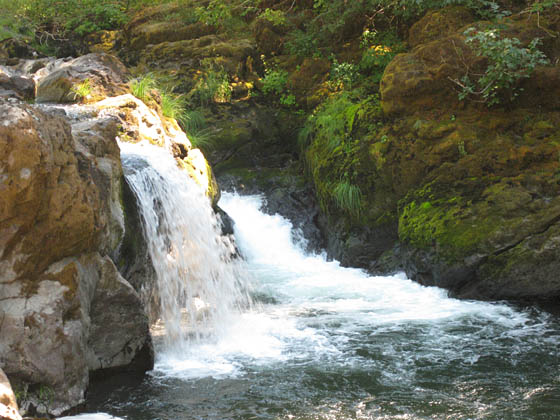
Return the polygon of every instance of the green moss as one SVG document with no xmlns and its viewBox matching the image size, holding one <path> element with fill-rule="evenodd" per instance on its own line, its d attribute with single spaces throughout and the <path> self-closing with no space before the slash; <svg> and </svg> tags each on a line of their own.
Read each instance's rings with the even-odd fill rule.
<svg viewBox="0 0 560 420">
<path fill-rule="evenodd" d="M 497 229 L 504 223 L 496 217 L 481 218 L 472 215 L 469 209 L 472 205 L 471 201 L 461 196 L 455 196 L 439 198 L 438 199 L 428 187 L 415 194 L 420 199 L 431 199 L 418 203 L 412 200 L 403 206 L 400 212 L 398 233 L 401 241 L 420 249 L 430 250 L 435 248 L 444 259 L 451 263 L 458 261 L 476 251 L 491 235 Z"/>
</svg>

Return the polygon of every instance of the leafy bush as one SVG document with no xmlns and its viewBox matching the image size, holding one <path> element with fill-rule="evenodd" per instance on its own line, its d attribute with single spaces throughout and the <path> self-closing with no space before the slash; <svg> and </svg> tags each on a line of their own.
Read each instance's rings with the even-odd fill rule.
<svg viewBox="0 0 560 420">
<path fill-rule="evenodd" d="M 195 13 L 199 20 L 205 24 L 214 26 L 221 27 L 227 26 L 228 22 L 232 19 L 231 7 L 222 0 L 211 0 L 206 7 L 196 7 Z"/>
<path fill-rule="evenodd" d="M 460 80 L 453 81 L 461 87 L 459 98 L 464 99 L 471 96 L 478 97 L 489 106 L 500 103 L 503 98 L 512 100 L 519 95 L 520 89 L 516 85 L 522 79 L 530 77 L 536 66 L 548 64 L 548 59 L 537 47 L 541 41 L 537 38 L 532 40 L 526 48 L 520 46 L 520 41 L 516 38 L 500 38 L 498 29 L 491 29 L 480 31 L 470 27 L 465 33 L 467 37 L 465 41 L 474 51 L 476 55 L 487 58 L 488 64 L 484 74 L 478 75 L 471 75 L 467 72 Z M 472 76 L 476 76 L 473 81 Z"/>
<path fill-rule="evenodd" d="M 404 50 L 403 43 L 393 31 L 388 31 L 381 33 L 374 30 L 365 30 L 362 35 L 361 46 L 364 50 L 359 66 L 359 70 L 364 74 L 372 77 L 370 80 L 375 83 L 379 83 L 386 67 L 396 55 Z"/>
<path fill-rule="evenodd" d="M 344 62 L 340 63 L 333 57 L 333 61 L 330 76 L 331 81 L 330 86 L 336 90 L 346 89 L 344 88 L 350 89 L 357 79 L 359 75 L 357 66 L 351 63 Z"/>
<path fill-rule="evenodd" d="M 287 40 L 285 44 L 286 49 L 290 54 L 295 55 L 301 57 L 309 57 L 319 55 L 318 44 L 317 39 L 312 32 L 306 32 L 299 29 L 290 32 Z"/>
<path fill-rule="evenodd" d="M 261 18 L 266 20 L 276 26 L 281 26 L 286 24 L 287 20 L 285 12 L 281 10 L 275 10 L 268 8 L 266 8 L 260 15 Z"/>
<path fill-rule="evenodd" d="M 267 69 L 265 72 L 265 76 L 262 81 L 262 91 L 265 95 L 277 98 L 282 105 L 291 106 L 295 105 L 296 102 L 295 97 L 290 91 L 288 87 L 288 72 L 283 70 L 273 69 Z"/>
</svg>

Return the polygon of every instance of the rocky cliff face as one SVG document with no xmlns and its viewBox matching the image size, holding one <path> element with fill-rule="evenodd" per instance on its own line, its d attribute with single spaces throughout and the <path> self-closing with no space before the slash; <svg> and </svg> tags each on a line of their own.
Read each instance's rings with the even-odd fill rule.
<svg viewBox="0 0 560 420">
<path fill-rule="evenodd" d="M 22 409 L 57 415 L 83 402 L 90 372 L 102 369 L 131 369 L 144 372 L 153 366 L 153 352 L 149 329 L 149 305 L 154 293 L 150 277 L 149 261 L 138 261 L 142 256 L 135 252 L 127 254 L 122 249 L 138 231 L 125 234 L 136 214 L 124 214 L 134 197 L 123 200 L 124 180 L 116 138 L 120 137 L 133 141 L 148 140 L 169 148 L 197 180 L 209 190 L 213 184 L 204 157 L 190 146 L 187 138 L 174 121 L 163 118 L 131 95 L 109 96 L 126 93 L 126 69 L 118 60 L 105 54 L 92 54 L 72 60 L 11 60 L 11 66 L 1 67 L 0 116 L 0 190 L 2 197 L 0 204 L 0 364 L 24 399 Z M 136 264 L 144 264 L 143 274 L 127 279 L 120 274 L 114 261 L 122 267 L 136 258 Z M 32 105 L 22 101 L 36 83 L 39 105 Z M 89 85 L 85 92 L 78 94 L 76 86 L 85 82 Z M 49 101 L 82 102 L 74 105 L 60 105 Z M 123 275 L 132 274 L 124 268 Z"/>
<path fill-rule="evenodd" d="M 341 130 L 360 141 L 337 153 L 328 154 L 328 139 L 318 128 L 306 153 L 318 192 L 328 201 L 328 182 L 346 168 L 353 169 L 353 180 L 362 193 L 363 204 L 359 214 L 345 215 L 335 208 L 327 225 L 331 254 L 351 265 L 359 265 L 375 272 L 405 270 L 408 276 L 424 284 L 445 287 L 460 297 L 491 299 L 556 299 L 560 294 L 560 284 L 556 275 L 560 253 L 558 231 L 560 214 L 559 107 L 558 96 L 560 70 L 558 65 L 536 67 L 534 75 L 520 83 L 523 90 L 515 101 L 502 100 L 499 107 L 459 100 L 455 79 L 468 70 L 477 73 L 483 73 L 488 61 L 475 54 L 465 41 L 464 30 L 479 25 L 465 9 L 453 7 L 428 13 L 410 29 L 410 51 L 397 55 L 386 68 L 380 86 L 381 101 L 367 100 L 357 104 L 342 97 L 336 105 L 342 110 L 332 118 L 342 121 Z M 537 20 L 536 16 L 512 17 L 501 21 L 502 35 L 520 40 L 523 46 L 538 36 L 551 63 L 557 63 L 560 52 L 558 41 L 558 13 L 551 13 L 549 19 Z M 349 114 L 352 119 L 351 129 L 346 124 Z"/>
</svg>

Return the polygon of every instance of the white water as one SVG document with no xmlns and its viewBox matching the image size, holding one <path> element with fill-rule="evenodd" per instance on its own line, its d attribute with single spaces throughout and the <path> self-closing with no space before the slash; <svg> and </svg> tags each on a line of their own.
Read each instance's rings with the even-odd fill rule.
<svg viewBox="0 0 560 420">
<path fill-rule="evenodd" d="M 163 351 L 170 354 L 180 354 L 192 344 L 209 335 L 216 336 L 220 334 L 219 330 L 227 327 L 231 315 L 240 306 L 248 303 L 245 293 L 247 275 L 243 271 L 243 265 L 232 257 L 234 251 L 233 244 L 220 235 L 217 221 L 209 201 L 200 187 L 176 166 L 175 161 L 166 150 L 146 143 L 135 144 L 120 143 L 121 155 L 127 180 L 137 196 L 142 217 L 150 256 L 156 273 L 160 313 L 164 340 Z"/>
<path fill-rule="evenodd" d="M 249 366 L 254 366 L 296 361 L 333 363 L 340 366 L 353 366 L 365 362 L 350 350 L 352 341 L 417 329 L 429 340 L 429 354 L 424 354 L 422 348 L 407 351 L 394 347 L 389 340 L 382 350 L 388 354 L 399 355 L 402 365 L 386 370 L 385 374 L 400 376 L 406 381 L 406 366 L 419 358 L 436 359 L 443 357 L 457 358 L 473 364 L 481 357 L 481 343 L 494 339 L 493 334 L 500 334 L 505 338 L 522 341 L 524 336 L 531 335 L 543 327 L 539 322 L 534 323 L 526 313 L 517 311 L 506 305 L 451 299 L 444 290 L 433 287 L 425 287 L 409 280 L 402 274 L 393 276 L 371 277 L 361 270 L 341 267 L 337 261 L 327 261 L 323 255 L 305 255 L 303 244 L 293 243 L 290 223 L 281 217 L 266 215 L 260 211 L 261 198 L 225 193 L 219 205 L 235 220 L 235 235 L 237 243 L 246 259 L 247 267 L 258 286 L 256 292 L 265 302 L 251 311 L 231 316 L 229 326 L 211 341 L 193 345 L 184 354 L 159 357 L 155 374 L 184 378 L 237 376 L 245 374 Z M 468 330 L 459 335 L 445 334 L 455 327 Z M 523 346 L 517 348 L 514 343 L 512 351 L 523 351 Z"/>
<path fill-rule="evenodd" d="M 261 197 L 224 194 L 220 204 L 235 220 L 235 238 L 245 260 L 229 258 L 232 246 L 219 239 L 208 202 L 184 176 L 176 173 L 174 162 L 160 149 L 125 146 L 122 152 L 128 178 L 136 173 L 151 248 L 162 283 L 166 342 L 156 350 L 156 366 L 150 377 L 135 388 L 120 387 L 91 408 L 134 420 L 223 419 L 310 420 L 382 419 L 463 420 L 474 419 L 505 420 L 552 419 L 560 411 L 560 327 L 554 317 L 533 308 L 521 309 L 497 302 L 489 303 L 450 299 L 444 290 L 421 286 L 402 275 L 373 277 L 360 270 L 345 268 L 321 255 L 306 255 L 303 244 L 294 243 L 291 224 L 281 217 L 261 213 Z M 256 304 L 249 306 L 243 294 L 250 282 Z M 195 306 L 201 300 L 207 304 L 202 311 Z"/>
</svg>

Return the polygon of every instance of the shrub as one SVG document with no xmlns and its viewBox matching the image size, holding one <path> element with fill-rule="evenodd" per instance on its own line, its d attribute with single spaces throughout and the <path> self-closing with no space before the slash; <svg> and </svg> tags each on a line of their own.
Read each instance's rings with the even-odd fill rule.
<svg viewBox="0 0 560 420">
<path fill-rule="evenodd" d="M 541 41 L 537 38 L 532 40 L 526 48 L 520 46 L 520 41 L 516 38 L 500 38 L 498 29 L 491 29 L 480 31 L 470 27 L 465 33 L 467 37 L 465 41 L 474 51 L 476 55 L 487 58 L 488 63 L 485 72 L 479 75 L 471 75 L 467 72 L 460 80 L 453 81 L 460 86 L 459 98 L 464 99 L 471 96 L 478 97 L 489 106 L 500 103 L 503 98 L 511 100 L 518 96 L 521 89 L 516 86 L 521 79 L 530 77 L 537 65 L 544 65 L 548 63 L 546 56 L 537 47 Z M 472 76 L 476 76 L 473 81 Z"/>
<path fill-rule="evenodd" d="M 281 10 L 274 10 L 267 7 L 260 15 L 261 18 L 266 20 L 276 26 L 282 26 L 286 24 L 287 20 L 285 12 Z"/>
<path fill-rule="evenodd" d="M 263 94 L 278 99 L 279 103 L 286 106 L 292 106 L 296 104 L 295 94 L 294 96 L 288 87 L 288 71 L 277 69 L 267 69 L 265 72 L 265 76 L 262 80 L 262 90 Z"/>
<path fill-rule="evenodd" d="M 320 55 L 318 49 L 317 40 L 312 31 L 307 32 L 297 29 L 289 33 L 288 38 L 285 44 L 287 50 L 290 54 L 295 55 L 301 57 L 309 57 L 313 56 Z"/>
<path fill-rule="evenodd" d="M 340 63 L 333 57 L 332 59 L 333 61 L 330 74 L 331 87 L 335 90 L 348 89 L 352 88 L 352 86 L 357 80 L 359 75 L 357 66 L 351 63 L 344 62 Z"/>
</svg>

